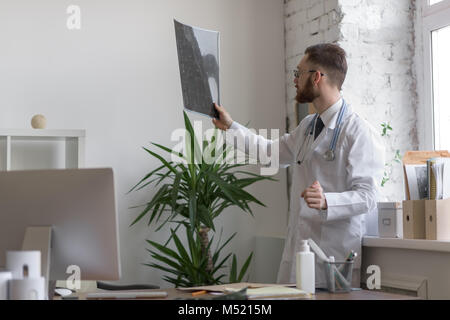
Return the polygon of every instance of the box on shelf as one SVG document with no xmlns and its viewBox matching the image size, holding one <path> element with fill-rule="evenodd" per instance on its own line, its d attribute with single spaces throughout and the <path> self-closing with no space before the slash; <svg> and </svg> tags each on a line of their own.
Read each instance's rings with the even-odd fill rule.
<svg viewBox="0 0 450 320">
<path fill-rule="evenodd" d="M 425 200 L 407 200 L 403 202 L 403 239 L 426 239 L 425 216 Z"/>
<path fill-rule="evenodd" d="M 365 232 L 365 236 L 368 236 L 379 237 L 378 222 L 378 208 L 376 208 L 365 215 L 365 226 L 366 228 Z"/>
<path fill-rule="evenodd" d="M 402 202 L 379 202 L 378 205 L 378 227 L 379 237 L 384 238 L 403 238 L 403 217 Z"/>
<path fill-rule="evenodd" d="M 427 240 L 433 240 L 450 241 L 450 199 L 443 200 L 425 200 L 425 215 L 426 237 Z"/>
</svg>

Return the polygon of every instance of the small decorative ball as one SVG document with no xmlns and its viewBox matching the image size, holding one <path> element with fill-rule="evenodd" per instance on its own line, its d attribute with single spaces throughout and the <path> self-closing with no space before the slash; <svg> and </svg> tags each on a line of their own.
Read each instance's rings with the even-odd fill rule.
<svg viewBox="0 0 450 320">
<path fill-rule="evenodd" d="M 46 128 L 46 124 L 47 120 L 46 120 L 45 116 L 41 115 L 36 115 L 32 117 L 31 124 L 34 129 L 44 129 Z"/>
</svg>

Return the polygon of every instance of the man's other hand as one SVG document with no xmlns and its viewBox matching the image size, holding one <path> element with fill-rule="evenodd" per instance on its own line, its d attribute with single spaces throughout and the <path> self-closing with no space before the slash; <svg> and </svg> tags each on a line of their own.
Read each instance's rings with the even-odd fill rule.
<svg viewBox="0 0 450 320">
<path fill-rule="evenodd" d="M 234 121 L 232 119 L 228 112 L 224 108 L 220 106 L 215 103 L 215 107 L 219 114 L 219 119 L 214 118 L 212 121 L 216 128 L 220 129 L 224 131 L 228 130 Z"/>
<path fill-rule="evenodd" d="M 307 204 L 309 208 L 322 210 L 326 210 L 328 208 L 326 199 L 321 186 L 319 182 L 317 181 L 309 187 L 309 188 L 305 189 L 301 195 L 304 199 Z"/>
</svg>

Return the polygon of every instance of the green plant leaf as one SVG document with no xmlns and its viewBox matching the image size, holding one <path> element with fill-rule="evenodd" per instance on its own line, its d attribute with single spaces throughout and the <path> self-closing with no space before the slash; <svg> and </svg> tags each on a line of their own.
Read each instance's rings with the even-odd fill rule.
<svg viewBox="0 0 450 320">
<path fill-rule="evenodd" d="M 176 152 L 166 147 L 156 143 L 151 143 L 155 146 L 171 154 L 183 159 L 187 159 L 186 158 L 183 153 L 177 152 Z"/>
<path fill-rule="evenodd" d="M 150 240 L 146 240 L 147 244 L 148 243 L 160 251 L 164 254 L 169 257 L 174 258 L 179 261 L 183 261 L 183 259 L 173 250 L 163 246 L 157 243 Z"/>
<path fill-rule="evenodd" d="M 136 187 L 137 187 L 142 183 L 148 179 L 154 174 L 161 170 L 161 169 L 165 168 L 165 165 L 162 165 L 149 173 L 141 180 L 131 189 L 130 190 L 127 194 L 128 194 L 133 191 L 134 191 Z"/>
<path fill-rule="evenodd" d="M 232 254 L 233 253 L 229 253 L 225 258 L 223 258 L 219 264 L 217 264 L 213 270 L 213 273 L 217 272 L 219 269 L 223 268 L 224 263 L 229 259 Z"/>
<path fill-rule="evenodd" d="M 203 223 L 206 227 L 211 228 L 214 232 L 215 230 L 215 228 L 212 217 L 210 214 L 210 211 L 203 205 L 201 205 L 197 207 L 197 212 L 200 219 L 199 219 L 201 223 Z"/>
<path fill-rule="evenodd" d="M 216 249 L 215 255 L 213 256 L 213 260 L 216 255 L 218 256 L 221 250 L 235 237 L 237 233 L 236 232 L 234 233 L 230 237 L 220 248 Z"/>
<path fill-rule="evenodd" d="M 185 111 L 184 113 L 184 117 L 185 125 L 186 129 L 190 136 L 186 138 L 186 142 L 189 143 L 189 144 L 186 151 L 187 155 L 187 160 L 190 161 L 190 165 L 194 164 L 195 163 L 201 163 L 202 161 L 202 150 L 199 145 L 193 128 L 190 120 Z M 187 152 L 189 151 L 190 153 Z"/>
<path fill-rule="evenodd" d="M 165 194 L 169 187 L 169 185 L 163 185 L 157 192 L 146 208 L 133 222 L 129 227 L 133 226 L 143 218 L 154 206 L 158 204 L 158 202 Z M 154 220 L 155 214 L 153 214 L 150 223 Z"/>
<path fill-rule="evenodd" d="M 239 202 L 236 200 L 231 190 L 232 186 L 224 182 L 214 174 L 210 174 L 211 179 L 221 188 L 221 190 L 225 195 L 227 199 L 245 211 L 245 207 Z"/>
<path fill-rule="evenodd" d="M 230 272 L 229 282 L 232 283 L 236 283 L 237 281 L 236 275 L 237 273 L 237 259 L 235 254 L 233 254 L 232 264 Z"/>
<path fill-rule="evenodd" d="M 171 269 L 155 263 L 150 263 L 152 264 L 143 264 L 150 267 L 159 269 L 163 271 L 177 275 L 181 274 L 180 273 L 179 271 Z"/>
<path fill-rule="evenodd" d="M 171 234 L 169 238 L 163 246 L 166 247 L 167 247 L 167 246 L 170 242 L 172 240 L 172 236 Z M 175 229 L 175 233 L 177 232 L 181 225 L 181 223 L 177 225 Z"/>
<path fill-rule="evenodd" d="M 171 205 L 175 209 L 177 205 L 178 193 L 182 176 L 182 172 L 177 172 L 175 179 L 172 186 L 171 197 L 172 198 Z"/>
<path fill-rule="evenodd" d="M 159 155 L 148 149 L 144 147 L 143 148 L 144 150 L 154 157 L 161 161 L 164 165 L 167 168 L 171 171 L 176 174 L 177 172 L 171 164 L 162 157 Z"/>
<path fill-rule="evenodd" d="M 190 199 L 189 200 L 189 212 L 190 226 L 192 230 L 196 228 L 196 217 L 197 207 L 197 203 L 196 199 L 194 195 L 191 195 Z M 195 193 L 194 191 L 193 193 Z"/>
<path fill-rule="evenodd" d="M 171 230 L 172 237 L 174 241 L 179 253 L 184 260 L 186 262 L 190 262 L 190 258 L 188 254 L 180 240 L 173 230 Z"/>
<path fill-rule="evenodd" d="M 168 282 L 171 283 L 173 283 L 176 287 L 176 288 L 180 287 L 180 283 L 181 284 L 185 287 L 190 287 L 194 286 L 194 284 L 190 282 L 180 279 L 177 278 L 177 279 L 171 277 L 165 276 L 163 279 Z"/>
<path fill-rule="evenodd" d="M 242 280 L 246 273 L 251 261 L 253 254 L 253 252 L 252 252 L 247 259 L 244 264 L 240 271 L 239 276 L 237 280 L 237 282 L 242 282 Z"/>
<path fill-rule="evenodd" d="M 198 265 L 199 263 L 199 254 L 198 247 L 196 244 L 192 230 L 188 225 L 186 228 L 186 230 L 188 243 L 191 257 L 191 259 L 193 263 L 193 265 Z"/>
<path fill-rule="evenodd" d="M 149 185 L 155 182 L 156 181 L 160 180 L 160 177 L 153 179 L 146 183 L 140 186 L 139 188 L 135 189 L 135 191 L 139 191 L 143 189 Z"/>
</svg>

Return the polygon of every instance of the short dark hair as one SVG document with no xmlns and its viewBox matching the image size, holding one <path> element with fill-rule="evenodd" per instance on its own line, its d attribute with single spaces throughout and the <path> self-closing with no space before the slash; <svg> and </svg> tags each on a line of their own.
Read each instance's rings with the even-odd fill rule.
<svg viewBox="0 0 450 320">
<path fill-rule="evenodd" d="M 305 51 L 305 55 L 309 56 L 306 60 L 319 67 L 325 68 L 323 72 L 327 74 L 331 82 L 337 86 L 340 91 L 347 75 L 348 67 L 346 57 L 346 51 L 339 46 L 335 44 L 327 43 L 322 44 L 315 45 L 308 47 Z"/>
</svg>

